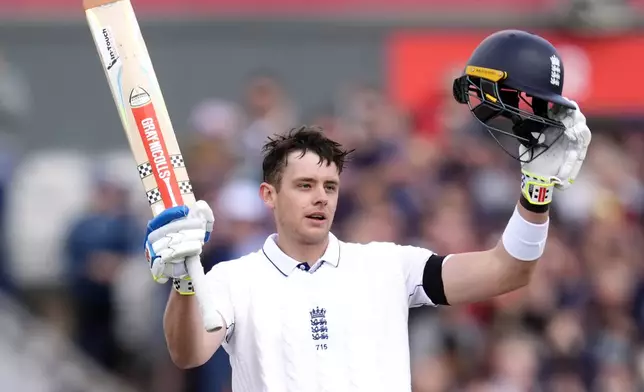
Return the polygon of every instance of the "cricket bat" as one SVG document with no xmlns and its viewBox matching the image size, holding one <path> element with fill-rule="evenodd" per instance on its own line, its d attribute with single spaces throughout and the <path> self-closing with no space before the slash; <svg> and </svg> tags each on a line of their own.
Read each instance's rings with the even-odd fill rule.
<svg viewBox="0 0 644 392">
<path fill-rule="evenodd" d="M 190 207 L 196 201 L 179 147 L 154 69 L 133 8 L 130 0 L 82 0 L 88 24 L 123 127 L 133 154 L 149 205 L 154 216 L 171 207 L 183 205 Z M 210 332 L 223 328 L 223 320 L 208 295 L 208 286 L 199 256 L 187 259 L 186 265 L 191 278 L 206 330 Z"/>
</svg>

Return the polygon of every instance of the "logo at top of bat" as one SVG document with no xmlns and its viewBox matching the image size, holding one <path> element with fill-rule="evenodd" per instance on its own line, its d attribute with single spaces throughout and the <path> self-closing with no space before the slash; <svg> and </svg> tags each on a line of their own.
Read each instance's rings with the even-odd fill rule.
<svg viewBox="0 0 644 392">
<path fill-rule="evenodd" d="M 106 67 L 108 71 L 117 63 L 119 59 L 119 55 L 116 49 L 111 31 L 107 28 L 103 28 L 102 32 L 107 53 L 106 60 L 107 62 Z"/>
<path fill-rule="evenodd" d="M 149 94 L 146 90 L 139 86 L 133 88 L 130 94 L 129 99 L 129 103 L 131 107 L 139 107 L 143 106 L 147 104 L 152 100 Z"/>
</svg>

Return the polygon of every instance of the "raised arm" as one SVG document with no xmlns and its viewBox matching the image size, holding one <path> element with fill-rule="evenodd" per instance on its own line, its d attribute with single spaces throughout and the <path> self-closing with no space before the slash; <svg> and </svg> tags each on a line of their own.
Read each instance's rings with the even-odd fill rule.
<svg viewBox="0 0 644 392">
<path fill-rule="evenodd" d="M 207 362 L 221 345 L 227 332 L 224 328 L 210 334 L 204 329 L 202 318 L 196 298 L 192 295 L 182 295 L 177 291 L 173 290 L 167 304 L 163 322 L 165 337 L 171 359 L 176 366 L 182 369 L 187 369 L 197 367 Z"/>
<path fill-rule="evenodd" d="M 510 220 L 502 238 L 494 248 L 484 251 L 455 254 L 445 257 L 442 262 L 442 278 L 447 304 L 452 305 L 482 301 L 520 288 L 528 284 L 537 261 L 540 257 L 545 246 L 548 230 L 548 213 L 535 213 L 518 204 Z"/>
<path fill-rule="evenodd" d="M 435 258 L 434 264 L 440 263 L 441 274 L 445 300 L 450 305 L 482 301 L 520 288 L 528 284 L 537 261 L 543 253 L 546 243 L 549 222 L 548 209 L 555 188 L 563 190 L 570 186 L 578 174 L 586 154 L 592 136 L 582 112 L 578 109 L 565 111 L 555 117 L 565 125 L 566 129 L 563 136 L 549 149 L 530 162 L 522 164 L 522 195 L 504 231 L 502 237 L 494 248 L 484 251 L 449 255 L 443 258 Z M 434 266 L 434 271 L 438 270 L 439 266 Z"/>
<path fill-rule="evenodd" d="M 212 211 L 206 202 L 200 201 L 190 208 L 183 206 L 169 208 L 148 222 L 145 245 L 145 251 L 154 281 L 162 284 L 172 281 L 173 289 L 167 304 L 163 322 L 166 343 L 172 360 L 179 368 L 185 369 L 199 366 L 208 361 L 222 344 L 234 320 L 232 303 L 230 296 L 230 277 L 226 263 L 219 263 L 212 268 L 206 276 L 210 298 L 222 318 L 225 328 L 209 334 L 205 329 L 192 282 L 187 272 L 185 260 L 190 257 L 200 256 L 204 244 L 209 238 L 213 228 L 214 218 Z"/>
</svg>

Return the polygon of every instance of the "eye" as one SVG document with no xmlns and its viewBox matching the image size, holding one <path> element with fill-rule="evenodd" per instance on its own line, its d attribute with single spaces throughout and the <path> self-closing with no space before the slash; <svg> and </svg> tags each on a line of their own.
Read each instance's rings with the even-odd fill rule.
<svg viewBox="0 0 644 392">
<path fill-rule="evenodd" d="M 336 191 L 337 187 L 337 186 L 333 184 L 328 184 L 330 185 L 326 185 L 327 192 L 328 191 L 332 192 Z"/>
<path fill-rule="evenodd" d="M 298 187 L 304 189 L 310 189 L 311 187 L 311 185 L 307 183 L 302 183 L 298 184 Z"/>
</svg>

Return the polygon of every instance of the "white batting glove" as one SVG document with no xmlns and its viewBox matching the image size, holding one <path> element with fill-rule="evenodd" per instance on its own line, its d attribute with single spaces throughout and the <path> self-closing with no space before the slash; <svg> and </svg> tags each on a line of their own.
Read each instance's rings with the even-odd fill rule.
<svg viewBox="0 0 644 392">
<path fill-rule="evenodd" d="M 201 255 L 203 246 L 208 240 L 213 229 L 214 215 L 208 204 L 204 201 L 199 201 L 192 207 L 180 206 L 167 209 L 148 222 L 145 246 L 145 252 L 153 278 L 157 282 L 162 284 L 173 278 L 174 288 L 182 295 L 193 295 L 194 293 L 185 262 L 188 257 Z"/>
<path fill-rule="evenodd" d="M 531 204 L 538 205 L 545 205 L 551 203 L 554 188 L 564 190 L 570 187 L 578 175 L 586 156 L 587 150 L 591 141 L 591 132 L 586 123 L 586 119 L 576 102 L 571 101 L 578 110 L 575 110 L 561 107 L 559 113 L 549 112 L 549 118 L 562 122 L 565 127 L 563 135 L 549 148 L 544 153 L 542 148 L 535 148 L 531 153 L 521 144 L 519 153 L 529 158 L 528 154 L 539 155 L 529 163 L 522 162 L 522 193 Z M 546 130 L 545 135 L 557 134 Z"/>
</svg>

